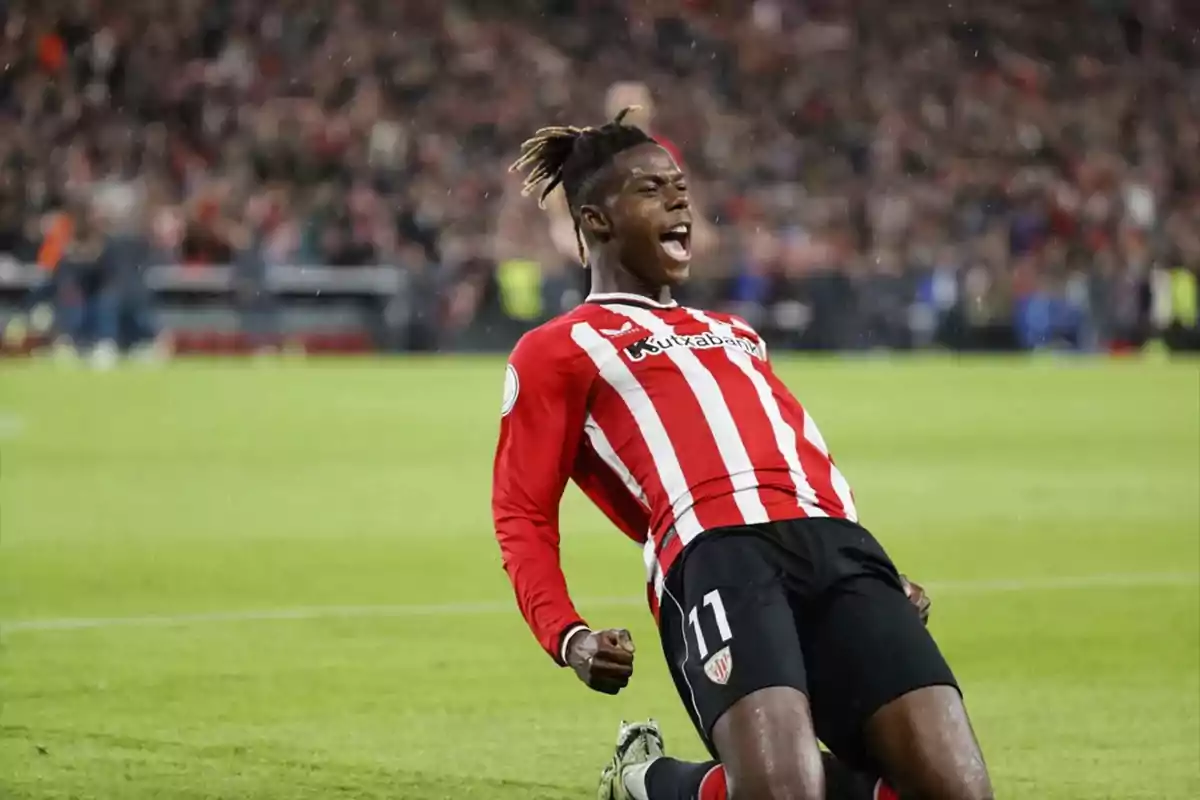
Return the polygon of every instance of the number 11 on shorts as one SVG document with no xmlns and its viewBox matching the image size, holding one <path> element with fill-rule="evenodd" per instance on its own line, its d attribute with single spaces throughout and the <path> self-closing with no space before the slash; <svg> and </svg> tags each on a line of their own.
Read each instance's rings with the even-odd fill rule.
<svg viewBox="0 0 1200 800">
<path fill-rule="evenodd" d="M 733 638 L 725 608 L 718 590 L 713 590 L 704 595 L 702 604 L 711 608 L 722 643 L 727 642 Z M 700 659 L 705 659 L 709 652 L 707 644 L 701 628 L 699 614 L 699 606 L 693 606 L 688 615 L 688 619 L 694 631 Z"/>
</svg>

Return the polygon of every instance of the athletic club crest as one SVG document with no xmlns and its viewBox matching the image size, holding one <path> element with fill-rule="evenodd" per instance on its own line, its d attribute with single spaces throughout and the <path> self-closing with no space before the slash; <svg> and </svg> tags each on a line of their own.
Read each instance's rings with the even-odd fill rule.
<svg viewBox="0 0 1200 800">
<path fill-rule="evenodd" d="M 711 657 L 704 665 L 704 670 L 709 679 L 718 684 L 725 685 L 729 680 L 732 670 L 732 657 L 729 646 L 725 646 Z"/>
</svg>

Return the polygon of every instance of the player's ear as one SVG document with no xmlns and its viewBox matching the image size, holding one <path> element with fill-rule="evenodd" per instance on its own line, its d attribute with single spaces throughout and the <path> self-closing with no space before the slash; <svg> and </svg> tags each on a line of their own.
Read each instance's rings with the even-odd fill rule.
<svg viewBox="0 0 1200 800">
<path fill-rule="evenodd" d="M 585 205 L 580 208 L 580 220 L 582 229 L 597 241 L 604 242 L 612 238 L 612 227 L 611 220 L 603 209 L 594 205 Z"/>
</svg>

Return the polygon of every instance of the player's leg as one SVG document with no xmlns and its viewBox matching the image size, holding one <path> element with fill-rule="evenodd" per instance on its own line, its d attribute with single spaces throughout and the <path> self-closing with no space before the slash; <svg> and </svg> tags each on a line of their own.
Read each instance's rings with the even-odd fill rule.
<svg viewBox="0 0 1200 800">
<path fill-rule="evenodd" d="M 721 759 L 729 796 L 824 800 L 824 776 L 805 694 L 804 660 L 788 600 L 767 543 L 748 532 L 709 534 L 692 545 L 668 575 L 661 606 L 660 627 L 664 651 L 679 693 L 709 750 Z"/>
<path fill-rule="evenodd" d="M 598 796 L 602 800 L 726 800 L 730 797 L 725 769 L 718 761 L 696 762 L 681 761 L 665 755 L 662 737 L 656 724 L 652 721 L 621 725 L 613 761 L 605 771 Z M 896 800 L 896 795 L 878 779 L 852 770 L 829 752 L 821 752 L 826 781 L 825 800 Z"/>
<path fill-rule="evenodd" d="M 913 690 L 879 709 L 866 723 L 866 740 L 875 760 L 882 764 L 898 785 L 910 787 L 917 796 L 934 800 L 991 800 L 994 796 L 987 768 L 966 712 L 962 697 L 955 687 L 942 685 Z"/>
<path fill-rule="evenodd" d="M 785 770 L 781 780 L 768 769 L 766 782 L 755 779 L 765 772 L 757 766 L 761 752 L 771 752 L 770 742 L 785 742 L 784 750 L 810 757 L 816 745 L 807 698 L 799 694 L 802 703 L 797 703 L 797 693 L 787 687 L 768 687 L 745 698 L 719 719 L 712 732 L 714 746 L 728 765 L 717 766 L 706 775 L 706 785 L 711 785 L 711 800 L 722 800 L 727 796 L 721 789 L 727 789 L 729 798 L 787 798 L 808 796 L 797 792 L 803 780 Z M 820 765 L 807 764 L 805 774 L 823 774 L 824 793 L 816 795 L 831 800 L 894 800 L 895 795 L 881 780 L 854 770 L 830 753 L 816 750 Z M 752 782 L 747 785 L 739 782 L 737 775 L 750 775 Z M 710 800 L 701 794 L 698 800 Z M 804 791 L 817 791 L 814 787 Z"/>
<path fill-rule="evenodd" d="M 701 736 L 722 765 L 728 797 L 801 800 L 825 800 L 825 784 L 819 749 L 809 707 L 804 657 L 789 602 L 771 547 L 752 530 L 708 534 L 693 545 L 667 578 L 660 615 L 661 631 L 665 651 L 680 693 Z"/>
<path fill-rule="evenodd" d="M 982 755 L 971 728 L 952 672 L 906 595 L 885 553 L 870 536 L 866 546 L 853 553 L 840 552 L 833 563 L 842 562 L 847 577 L 835 583 L 818 606 L 798 614 L 806 654 L 817 732 L 833 751 L 856 765 L 876 769 L 903 794 L 930 800 L 991 800 L 992 790 Z"/>
<path fill-rule="evenodd" d="M 758 690 L 740 699 L 718 718 L 710 734 L 713 745 L 724 765 L 728 794 L 732 798 L 822 800 L 825 796 L 825 778 L 807 696 L 792 686 L 770 686 Z"/>
</svg>

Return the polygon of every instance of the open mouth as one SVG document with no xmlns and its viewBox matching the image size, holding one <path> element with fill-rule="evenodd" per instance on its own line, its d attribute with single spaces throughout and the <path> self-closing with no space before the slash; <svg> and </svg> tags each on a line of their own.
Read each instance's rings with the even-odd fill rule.
<svg viewBox="0 0 1200 800">
<path fill-rule="evenodd" d="M 691 225 L 687 223 L 679 223 L 660 236 L 663 249 L 674 260 L 682 262 L 690 260 L 690 247 Z"/>
</svg>

